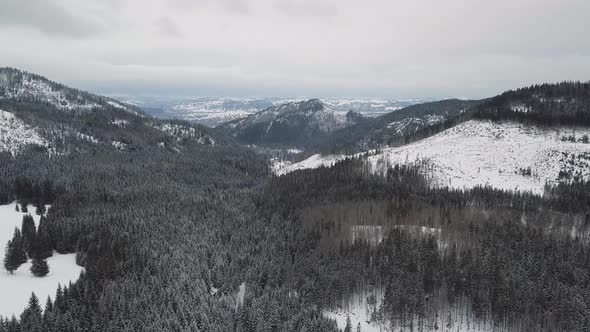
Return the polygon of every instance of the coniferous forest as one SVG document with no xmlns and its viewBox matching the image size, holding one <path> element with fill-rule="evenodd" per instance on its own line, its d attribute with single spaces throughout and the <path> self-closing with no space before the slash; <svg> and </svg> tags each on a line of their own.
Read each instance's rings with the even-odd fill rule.
<svg viewBox="0 0 590 332">
<path fill-rule="evenodd" d="M 40 279 L 52 271 L 45 260 L 55 253 L 76 253 L 76 263 L 85 269 L 76 282 L 60 286 L 50 299 L 40 299 L 32 293 L 27 308 L 18 316 L 0 318 L 0 332 L 38 331 L 338 331 L 337 323 L 324 314 L 359 296 L 365 297 L 372 320 L 397 331 L 451 330 L 461 322 L 472 326 L 491 325 L 495 331 L 589 331 L 590 323 L 590 183 L 577 179 L 546 187 L 544 195 L 482 187 L 462 190 L 431 186 L 422 169 L 412 166 L 393 166 L 383 174 L 372 174 L 362 156 L 337 162 L 333 167 L 301 170 L 280 176 L 272 175 L 267 153 L 239 144 L 222 133 L 180 121 L 168 122 L 104 105 L 84 111 L 66 111 L 29 97 L 0 100 L 1 107 L 39 129 L 49 141 L 47 146 L 30 145 L 18 153 L 0 152 L 0 204 L 17 201 L 20 207 L 41 216 L 37 230 L 32 217 L 26 215 L 6 249 L 4 267 L 10 274 L 31 257 L 31 273 Z M 399 145 L 425 137 L 472 117 L 488 118 L 518 116 L 508 112 L 491 112 L 493 99 L 442 123 L 395 140 Z M 533 87 L 528 94 L 551 94 L 552 101 L 565 93 L 586 100 L 587 85 L 573 84 L 569 90 L 564 85 Z M 583 121 L 586 114 L 569 101 L 570 107 L 553 116 L 552 121 Z M 68 131 L 85 134 L 97 141 L 124 141 L 124 150 L 65 135 Z M 544 122 L 548 115 L 541 109 L 517 120 Z M 125 129 L 115 123 L 125 118 Z M 349 324 L 344 330 L 359 330 Z"/>
<path fill-rule="evenodd" d="M 321 315 L 322 309 L 332 307 L 351 294 L 375 286 L 384 290 L 383 304 L 374 314 L 407 330 L 428 330 L 430 319 L 444 308 L 469 306 L 475 320 L 493 320 L 501 331 L 586 331 L 590 326 L 590 265 L 588 241 L 590 233 L 590 184 L 557 187 L 546 198 L 482 188 L 464 191 L 430 189 L 418 170 L 405 167 L 393 167 L 385 177 L 369 175 L 359 160 L 347 160 L 333 167 L 295 172 L 282 177 L 270 177 L 260 156 L 240 147 L 192 147 L 192 154 L 138 153 L 121 154 L 98 151 L 90 158 L 85 154 L 51 162 L 34 150 L 16 159 L 5 156 L 2 170 L 9 199 L 50 201 L 54 203 L 46 220 L 51 247 L 59 252 L 74 252 L 85 271 L 77 282 L 59 289 L 46 304 L 32 296 L 28 309 L 19 317 L 3 319 L 0 331 L 335 331 L 336 325 Z M 362 236 L 352 242 L 349 229 L 360 226 L 383 226 L 381 242 Z M 245 297 L 236 303 L 236 291 L 245 284 Z M 58 188 L 44 199 L 38 188 Z M 416 226 L 439 230 L 431 233 L 415 232 Z"/>
</svg>

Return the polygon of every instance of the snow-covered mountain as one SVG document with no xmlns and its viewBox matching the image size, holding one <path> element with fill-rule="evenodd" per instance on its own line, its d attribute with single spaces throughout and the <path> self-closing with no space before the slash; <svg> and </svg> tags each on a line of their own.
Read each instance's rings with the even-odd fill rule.
<svg viewBox="0 0 590 332">
<path fill-rule="evenodd" d="M 312 99 L 307 101 L 291 102 L 271 107 L 242 119 L 229 122 L 221 126 L 240 141 L 247 144 L 283 144 L 295 146 L 304 144 L 318 137 L 353 124 L 362 118 L 357 113 L 351 112 L 346 113 L 337 111 L 328 107 L 318 99 Z"/>
<path fill-rule="evenodd" d="M 49 80 L 41 76 L 12 68 L 4 67 L 0 69 L 0 99 L 9 99 L 49 104 L 61 110 L 89 110 L 108 105 L 120 109 L 136 113 L 138 111 L 130 106 L 116 100 L 107 97 L 99 96 L 86 92 L 77 90 Z"/>
<path fill-rule="evenodd" d="M 122 98 L 130 104 L 136 104 L 149 113 L 159 117 L 180 119 L 202 124 L 211 127 L 215 127 L 226 122 L 246 117 L 270 107 L 292 102 L 304 101 L 304 98 L 236 98 L 214 97 L 203 97 L 201 98 L 165 98 L 161 99 L 155 98 Z M 362 114 L 367 117 L 373 117 L 401 109 L 421 101 L 413 99 L 402 100 L 388 99 L 332 98 L 321 98 L 320 100 L 329 108 L 339 112 L 353 111 Z"/>
<path fill-rule="evenodd" d="M 435 186 L 448 186 L 454 188 L 472 188 L 478 186 L 489 186 L 501 189 L 527 191 L 542 194 L 546 183 L 552 185 L 561 181 L 582 180 L 590 180 L 590 146 L 588 139 L 590 128 L 584 127 L 543 127 L 518 123 L 509 121 L 495 122 L 488 120 L 470 120 L 423 140 L 404 146 L 371 151 L 366 161 L 372 171 L 380 173 L 397 164 L 414 164 L 420 167 Z M 301 169 L 329 166 L 348 157 L 361 157 L 362 153 L 353 156 L 337 155 L 322 156 L 315 155 L 301 162 L 276 168 L 276 174 L 283 174 Z"/>
<path fill-rule="evenodd" d="M 105 97 L 74 89 L 51 81 L 38 75 L 10 68 L 0 68 L 0 152 L 8 152 L 15 155 L 32 146 L 45 150 L 51 154 L 59 154 L 74 150 L 80 151 L 92 146 L 123 151 L 134 150 L 149 146 L 177 150 L 184 144 L 191 142 L 210 145 L 224 141 L 217 134 L 202 126 L 179 120 L 162 120 L 147 116 L 134 106 Z"/>
<path fill-rule="evenodd" d="M 353 153 L 403 143 L 405 137 L 432 126 L 440 124 L 461 114 L 467 110 L 480 103 L 480 101 L 450 99 L 413 105 L 373 118 L 368 118 L 348 128 L 337 130 L 325 137 L 315 142 L 314 149 L 320 151 L 341 151 L 345 153 Z"/>
</svg>

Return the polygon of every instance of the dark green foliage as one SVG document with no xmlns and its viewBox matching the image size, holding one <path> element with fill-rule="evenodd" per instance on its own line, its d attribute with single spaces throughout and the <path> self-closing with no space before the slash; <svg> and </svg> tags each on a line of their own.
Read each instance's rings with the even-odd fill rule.
<svg viewBox="0 0 590 332">
<path fill-rule="evenodd" d="M 23 217 L 21 229 L 23 240 L 24 249 L 28 256 L 31 257 L 33 256 L 35 246 L 37 241 L 36 237 L 36 233 L 37 233 L 34 220 L 31 215 L 24 215 Z"/>
<path fill-rule="evenodd" d="M 36 237 L 36 241 L 33 246 L 34 257 L 38 257 L 44 259 L 52 256 L 53 250 L 51 239 L 49 233 L 49 229 L 47 223 L 47 218 L 41 215 L 39 225 L 37 229 Z"/>
<path fill-rule="evenodd" d="M 5 269 L 12 274 L 20 265 L 18 262 L 19 258 L 16 254 L 15 246 L 13 244 L 11 240 L 9 240 L 5 249 L 5 253 L 3 262 L 4 266 Z"/>
<path fill-rule="evenodd" d="M 38 299 L 34 293 L 31 296 L 27 307 L 21 315 L 20 318 L 20 326 L 22 331 L 40 332 L 44 331 L 43 326 L 42 315 L 42 311 Z"/>
<path fill-rule="evenodd" d="M 46 276 L 49 272 L 49 267 L 46 260 L 38 257 L 34 257 L 36 258 L 33 258 L 32 263 L 30 270 L 33 275 L 37 277 L 42 277 Z"/>
<path fill-rule="evenodd" d="M 577 125 L 590 126 L 590 82 L 563 82 L 556 84 L 541 84 L 506 92 L 483 103 L 474 109 L 473 113 L 476 118 L 483 118 L 495 120 L 513 120 L 533 123 L 547 126 L 566 125 Z M 528 109 L 525 111 L 519 111 L 519 107 Z"/>
<path fill-rule="evenodd" d="M 18 228 L 15 228 L 12 240 L 9 240 L 5 249 L 4 261 L 3 261 L 5 269 L 12 274 L 16 270 L 24 263 L 28 260 L 24 248 L 24 241 L 22 236 Z"/>
</svg>

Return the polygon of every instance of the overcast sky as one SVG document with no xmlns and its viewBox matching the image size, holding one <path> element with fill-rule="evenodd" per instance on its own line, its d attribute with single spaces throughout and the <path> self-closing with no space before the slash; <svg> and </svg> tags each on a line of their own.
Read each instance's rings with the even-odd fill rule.
<svg viewBox="0 0 590 332">
<path fill-rule="evenodd" d="M 590 79 L 590 0 L 262 0 L 0 0 L 0 66 L 11 66 L 35 72 L 74 86 L 105 93 L 146 93 L 187 95 L 276 96 L 433 97 L 437 96 L 482 97 L 533 83 Z"/>
</svg>

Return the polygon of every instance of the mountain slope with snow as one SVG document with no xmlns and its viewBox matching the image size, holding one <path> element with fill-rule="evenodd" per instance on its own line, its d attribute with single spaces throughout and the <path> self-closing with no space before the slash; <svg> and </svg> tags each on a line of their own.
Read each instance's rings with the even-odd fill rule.
<svg viewBox="0 0 590 332">
<path fill-rule="evenodd" d="M 82 111 L 105 106 L 109 106 L 136 114 L 140 114 L 137 110 L 130 106 L 113 99 L 96 95 L 75 89 L 66 86 L 49 80 L 42 76 L 11 68 L 0 68 L 0 99 L 10 99 L 22 101 L 42 103 L 50 104 L 59 109 L 71 111 L 74 110 Z"/>
<path fill-rule="evenodd" d="M 39 135 L 36 130 L 19 119 L 15 117 L 12 113 L 0 110 L 0 152 L 8 152 L 14 155 L 28 145 L 32 145 L 47 146 L 47 141 Z"/>
<path fill-rule="evenodd" d="M 422 168 L 434 185 L 456 188 L 472 188 L 478 186 L 489 186 L 501 189 L 527 191 L 542 194 L 546 183 L 551 185 L 561 181 L 582 180 L 590 180 L 590 144 L 586 143 L 590 132 L 590 128 L 578 127 L 541 127 L 513 122 L 494 122 L 487 120 L 470 120 L 431 137 L 408 145 L 385 149 L 366 158 L 372 172 L 385 172 L 387 168 L 397 164 L 415 164 Z M 301 162 L 275 169 L 276 174 L 283 174 L 300 169 L 328 166 L 347 157 L 343 155 L 322 156 L 316 155 Z"/>
<path fill-rule="evenodd" d="M 347 128 L 337 130 L 316 142 L 314 149 L 320 151 L 341 151 L 345 153 L 354 153 L 387 146 L 396 145 L 404 141 L 404 137 L 408 136 L 432 126 L 437 125 L 462 114 L 480 103 L 481 101 L 450 99 L 414 105 L 373 118 L 369 118 L 359 122 Z"/>
<path fill-rule="evenodd" d="M 89 148 L 112 149 L 119 151 L 130 151 L 145 148 L 149 146 L 169 149 L 177 152 L 182 150 L 182 146 L 191 143 L 210 145 L 227 141 L 222 136 L 208 128 L 184 121 L 155 119 L 145 115 L 137 108 L 107 97 L 100 96 L 68 87 L 38 75 L 10 68 L 0 68 L 0 152 L 5 151 L 14 155 L 31 145 L 36 145 L 52 153 L 60 154 L 75 151 L 84 151 Z"/>
<path fill-rule="evenodd" d="M 273 144 L 302 145 L 320 136 L 345 127 L 349 125 L 351 121 L 357 121 L 358 117 L 352 112 L 348 113 L 338 112 L 328 107 L 318 99 L 312 99 L 307 101 L 293 102 L 271 107 L 242 119 L 227 123 L 221 126 L 240 141 L 247 144 Z"/>
</svg>

